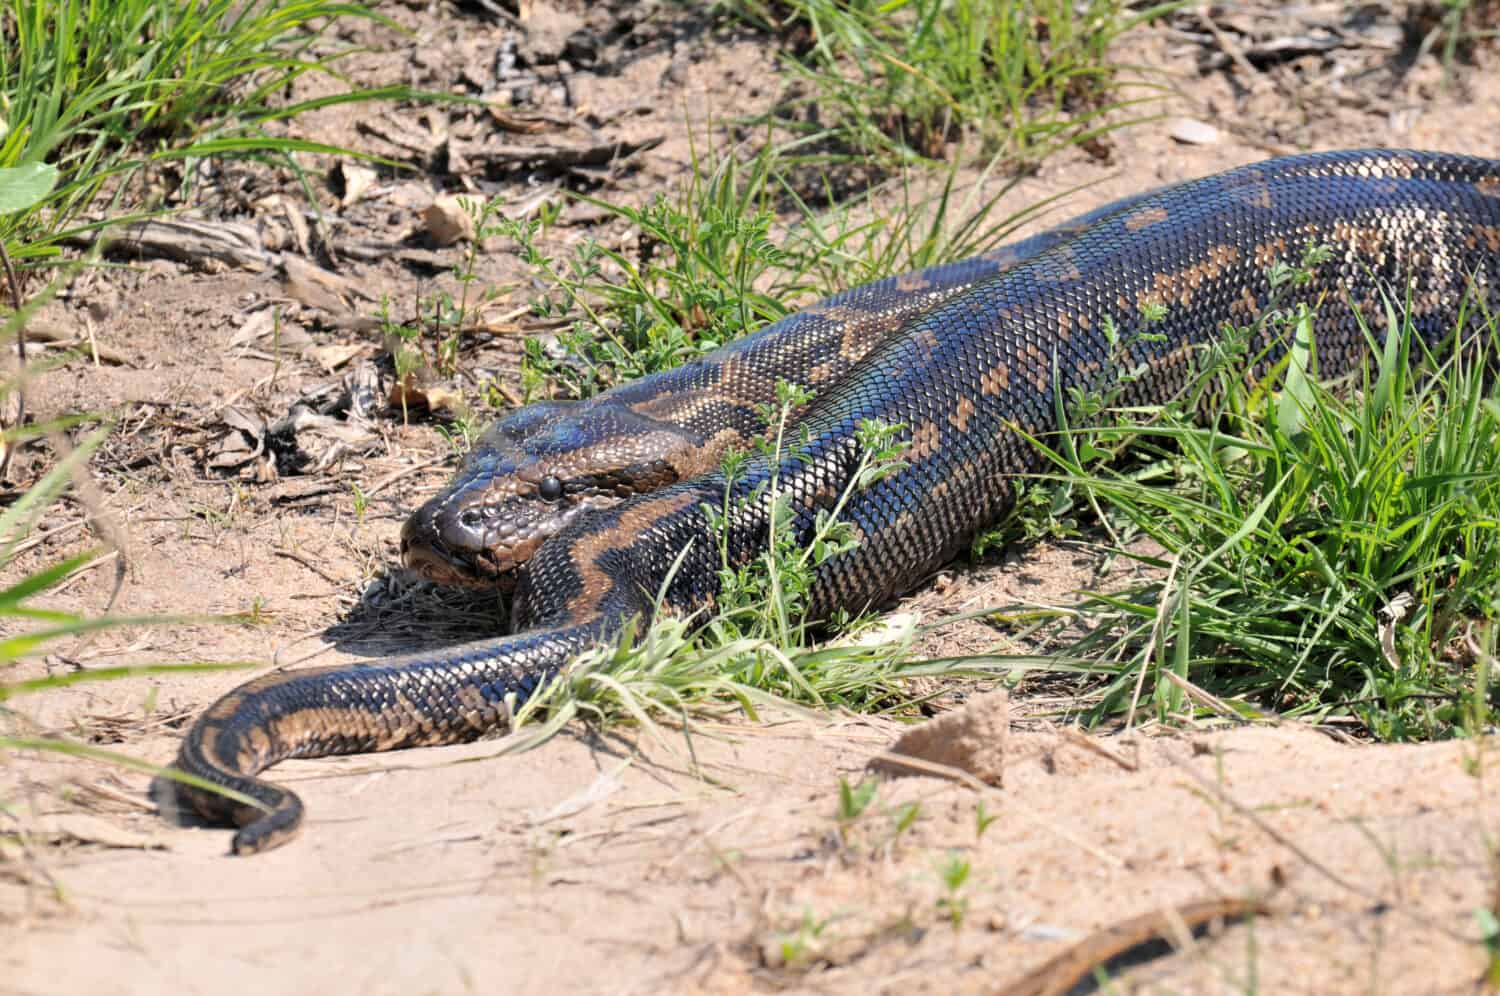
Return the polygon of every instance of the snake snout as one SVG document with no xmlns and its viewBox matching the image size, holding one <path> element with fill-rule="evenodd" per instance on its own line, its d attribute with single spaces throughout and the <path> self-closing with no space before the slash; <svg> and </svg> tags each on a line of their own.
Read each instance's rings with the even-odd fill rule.
<svg viewBox="0 0 1500 996">
<path fill-rule="evenodd" d="M 456 503 L 451 495 L 441 495 L 422 506 L 408 518 L 402 529 L 400 540 L 401 558 L 404 566 L 429 580 L 442 584 L 469 585 L 495 583 L 498 564 L 489 555 L 495 542 L 495 532 L 481 505 Z"/>
<path fill-rule="evenodd" d="M 401 533 L 401 555 L 404 566 L 431 581 L 448 585 L 498 587 L 508 591 L 516 584 L 517 572 L 542 544 L 583 510 L 584 504 L 556 505 L 516 496 L 496 497 L 479 490 L 444 493 L 420 507 L 406 522 Z"/>
</svg>

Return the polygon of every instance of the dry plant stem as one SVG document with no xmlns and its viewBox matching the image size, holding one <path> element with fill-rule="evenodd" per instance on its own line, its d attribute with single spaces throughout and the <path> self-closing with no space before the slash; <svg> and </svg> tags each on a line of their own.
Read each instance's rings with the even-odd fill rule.
<svg viewBox="0 0 1500 996">
<path fill-rule="evenodd" d="M 1173 555 L 1171 566 L 1162 587 L 1163 596 L 1145 648 L 1141 656 L 1142 663 L 1137 678 L 1126 720 L 1125 733 L 1129 734 L 1133 728 L 1143 690 L 1146 673 L 1150 662 L 1155 655 L 1166 617 L 1170 613 L 1171 600 L 1168 595 L 1171 591 L 1181 560 L 1180 555 Z M 1162 667 L 1162 673 L 1169 673 Z"/>
<path fill-rule="evenodd" d="M 102 614 L 107 615 L 112 612 L 125 583 L 129 564 L 128 548 L 123 534 L 107 511 L 104 498 L 85 464 L 78 464 L 72 471 L 72 482 L 78 498 L 85 508 L 89 527 L 107 547 L 119 555 L 115 562 L 114 584 Z M 54 431 L 47 435 L 59 460 L 66 460 L 74 450 L 64 433 Z M 89 645 L 94 637 L 92 633 L 85 636 L 74 650 L 75 655 Z"/>
<path fill-rule="evenodd" d="M 1074 726 L 1059 728 L 1059 734 L 1071 744 L 1093 753 L 1114 763 L 1124 770 L 1133 773 L 1140 770 L 1137 762 L 1107 747 Z M 1139 742 L 1132 740 L 1132 745 Z"/>
<path fill-rule="evenodd" d="M 2 243 L 0 243 L 0 264 L 5 269 L 13 314 L 20 315 L 22 303 L 19 281 L 12 262 Z M 18 363 L 19 370 L 23 375 L 26 366 L 25 335 L 25 324 L 23 322 L 17 325 L 16 336 Z M 16 421 L 18 427 L 25 422 L 25 403 L 24 376 L 18 378 L 16 390 L 18 402 Z M 5 445 L 0 456 L 0 481 L 5 480 L 14 450 L 14 445 Z"/>
<path fill-rule="evenodd" d="M 1175 673 L 1165 669 L 1161 671 L 1162 676 L 1182 690 L 1191 698 L 1233 723 L 1246 725 L 1258 722 L 1273 723 L 1277 720 L 1264 717 L 1248 717 L 1237 711 L 1227 702 Z"/>
<path fill-rule="evenodd" d="M 997 991 L 998 996 L 1061 996 L 1072 991 L 1121 955 L 1152 941 L 1169 941 L 1180 949 L 1186 947 L 1196 931 L 1215 922 L 1237 921 L 1268 914 L 1269 910 L 1264 899 L 1217 898 L 1190 902 L 1145 913 L 1100 929 L 1062 952 L 1016 983 Z"/>
<path fill-rule="evenodd" d="M 1248 59 L 1240 49 L 1215 22 L 1206 10 L 1199 10 L 1197 14 L 1198 19 L 1212 35 L 1220 48 L 1246 76 L 1246 88 L 1253 92 L 1263 87 L 1267 82 L 1265 77 Z"/>
</svg>

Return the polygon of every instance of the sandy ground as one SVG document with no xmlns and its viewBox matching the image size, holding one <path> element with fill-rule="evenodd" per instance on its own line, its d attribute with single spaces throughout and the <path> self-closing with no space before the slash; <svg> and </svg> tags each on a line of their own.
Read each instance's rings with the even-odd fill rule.
<svg viewBox="0 0 1500 996">
<path fill-rule="evenodd" d="M 1125 992 L 1473 992 L 1486 962 L 1475 912 L 1496 905 L 1489 743 L 1370 747 L 1292 725 L 1089 739 L 1038 717 L 1025 684 L 1013 693 L 1000 789 L 921 776 L 885 780 L 859 818 L 839 820 L 839 781 L 857 782 L 904 729 L 892 721 L 820 715 L 710 725 L 691 745 L 577 729 L 528 754 L 500 757 L 497 743 L 285 764 L 274 774 L 305 797 L 311 819 L 295 844 L 249 861 L 226 858 L 227 833 L 164 822 L 146 793 L 147 776 L 45 756 L 0 754 L 0 828 L 23 830 L 0 848 L 0 993 L 273 992 L 1002 992 L 1053 957 L 1137 915 L 1194 901 L 1266 898 L 1267 916 L 1233 923 L 1120 971 Z M 126 539 L 123 612 L 259 612 L 256 626 L 195 625 L 114 632 L 25 666 L 23 676 L 153 661 L 248 661 L 254 671 L 85 685 L 21 701 L 11 727 L 58 734 L 167 763 L 190 717 L 232 686 L 273 666 L 351 662 L 491 632 L 494 598 L 454 599 L 393 571 L 400 519 L 449 473 L 453 453 L 432 423 L 381 415 L 366 447 L 323 470 L 277 473 L 222 466 L 225 405 L 273 419 L 347 369 L 328 370 L 330 348 L 374 356 L 380 336 L 339 317 L 372 314 L 379 292 L 408 315 L 458 256 L 408 237 L 435 190 L 460 186 L 519 200 L 557 180 L 539 171 L 464 174 L 387 174 L 356 202 L 319 187 L 325 227 L 298 233 L 307 207 L 289 173 L 233 165 L 213 175 L 200 196 L 205 216 L 250 224 L 270 253 L 391 243 L 396 251 L 340 255 L 333 299 L 318 300 L 282 266 L 195 266 L 151 259 L 89 276 L 43 319 L 96 344 L 119 362 L 74 361 L 36 387 L 33 412 L 109 411 L 117 428 L 93 465 L 106 505 Z M 1482 53 L 1446 91 L 1429 56 L 1395 74 L 1387 49 L 1292 60 L 1252 77 L 1198 70 L 1202 46 L 1179 29 L 1154 31 L 1129 58 L 1157 65 L 1176 90 L 1158 106 L 1165 118 L 1114 134 L 1108 162 L 1075 150 L 1049 160 L 1010 194 L 1016 208 L 1074 188 L 1067 211 L 1284 151 L 1383 143 L 1500 156 L 1500 70 Z M 705 107 L 763 109 L 775 94 L 763 40 L 664 7 L 569 76 L 540 54 L 535 111 L 584 119 L 609 141 L 664 140 L 622 165 L 564 177 L 615 198 L 640 198 L 681 179 Z M 414 34 L 380 36 L 356 74 L 444 88 L 489 65 L 515 29 L 439 5 L 391 10 Z M 906 602 L 926 615 L 1064 596 L 1097 566 L 1070 546 L 1045 545 L 949 572 Z M 506 289 L 465 364 L 514 387 L 520 332 L 505 316 L 526 299 L 522 268 L 505 246 L 486 247 L 481 280 Z M 429 112 L 405 111 L 379 127 L 380 115 L 332 115 L 299 125 L 323 139 L 396 155 L 392 135 L 441 130 Z M 91 546 L 80 505 L 65 501 L 15 573 Z M 59 603 L 97 611 L 109 596 L 113 559 L 68 581 Z M 607 34 L 629 6 L 575 7 L 558 15 Z M 1216 122 L 1219 140 L 1195 146 L 1168 137 L 1181 116 Z M 940 651 L 984 649 L 1000 638 L 981 625 L 953 631 Z M 42 450 L 23 453 L 11 475 L 25 485 L 46 467 Z M 580 213 L 565 238 L 622 236 Z"/>
</svg>

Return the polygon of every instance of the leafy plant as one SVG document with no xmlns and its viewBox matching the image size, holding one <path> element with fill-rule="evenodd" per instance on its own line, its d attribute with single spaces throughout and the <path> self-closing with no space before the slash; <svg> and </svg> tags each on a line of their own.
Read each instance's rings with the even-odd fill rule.
<svg viewBox="0 0 1500 996">
<path fill-rule="evenodd" d="M 961 926 L 968 909 L 968 897 L 962 894 L 972 872 L 972 862 L 958 851 L 952 851 L 938 867 L 938 876 L 943 888 L 943 894 L 937 901 L 938 910 L 949 919 L 951 926 L 956 930 Z"/>
</svg>

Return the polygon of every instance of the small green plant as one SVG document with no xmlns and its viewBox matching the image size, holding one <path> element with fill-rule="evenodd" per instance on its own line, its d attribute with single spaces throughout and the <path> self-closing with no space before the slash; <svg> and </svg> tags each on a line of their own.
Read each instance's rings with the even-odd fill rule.
<svg viewBox="0 0 1500 996">
<path fill-rule="evenodd" d="M 796 931 L 778 936 L 777 947 L 781 966 L 794 971 L 805 970 L 818 956 L 822 947 L 823 936 L 833 921 L 832 917 L 816 919 L 810 910 L 804 910 Z"/>
<path fill-rule="evenodd" d="M 958 851 L 951 851 L 943 862 L 938 865 L 937 872 L 944 892 L 937 902 L 938 911 L 948 919 L 954 931 L 960 928 L 968 910 L 969 901 L 963 890 L 972 873 L 972 862 Z"/>
<path fill-rule="evenodd" d="M 508 223 L 499 224 L 495 221 L 502 207 L 502 200 L 459 197 L 458 204 L 468 220 L 471 236 L 466 241 L 464 252 L 452 268 L 451 277 L 459 288 L 458 298 L 444 289 L 417 299 L 414 319 L 399 322 L 392 314 L 389 298 L 382 296 L 377 314 L 399 383 L 412 384 L 419 372 L 429 369 L 441 377 L 451 377 L 458 369 L 463 335 L 473 322 L 477 311 L 498 292 L 493 288 L 479 288 L 478 262 L 481 247 L 486 239 L 512 230 Z M 405 415 L 406 394 L 404 390 L 401 395 Z"/>
<path fill-rule="evenodd" d="M 733 485 L 745 471 L 748 456 L 742 452 L 730 453 L 724 460 L 726 486 L 723 507 L 708 509 L 710 529 L 719 537 L 720 575 L 719 613 L 708 628 L 715 639 L 729 640 L 758 635 L 781 647 L 807 646 L 809 625 L 804 609 L 817 569 L 832 558 L 853 549 L 857 542 L 851 525 L 840 518 L 849 498 L 906 465 L 900 456 L 905 446 L 895 439 L 901 427 L 863 421 L 857 429 L 862 455 L 850 482 L 832 508 L 818 511 L 811 537 L 799 537 L 793 530 L 795 516 L 778 472 L 738 501 L 740 509 L 764 500 L 768 511 L 767 547 L 759 556 L 745 563 L 735 563 L 729 549 L 727 524 L 739 509 L 732 506 Z M 769 467 L 776 468 L 793 448 L 787 438 L 794 414 L 809 405 L 813 393 L 787 382 L 777 382 L 775 406 L 765 406 L 761 412 L 771 431 L 756 444 Z"/>
<path fill-rule="evenodd" d="M 993 814 L 989 812 L 984 800 L 980 799 L 976 806 L 975 815 L 975 833 L 976 841 L 983 837 L 988 828 L 999 818 L 999 814 Z"/>
<path fill-rule="evenodd" d="M 852 786 L 846 778 L 841 778 L 839 784 L 838 802 L 835 817 L 841 837 L 847 837 L 848 830 L 861 818 L 878 795 L 879 781 L 873 778 L 865 778 Z"/>
<path fill-rule="evenodd" d="M 1482 976 L 1484 984 L 1490 988 L 1500 987 L 1500 920 L 1491 910 L 1482 907 L 1475 910 L 1475 919 L 1479 929 L 1486 956 L 1485 968 Z"/>
<path fill-rule="evenodd" d="M 919 803 L 912 802 L 899 805 L 890 812 L 891 822 L 891 840 L 895 840 L 910 830 L 916 823 L 921 814 L 921 807 Z"/>
</svg>

